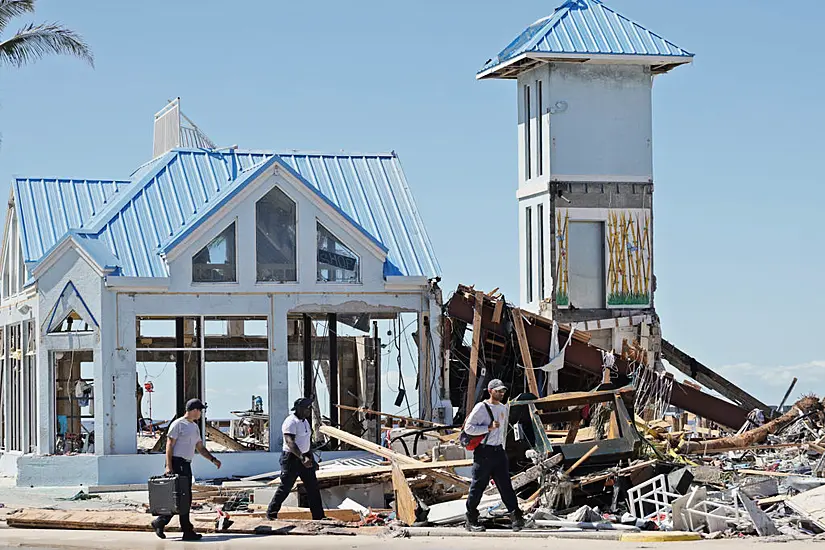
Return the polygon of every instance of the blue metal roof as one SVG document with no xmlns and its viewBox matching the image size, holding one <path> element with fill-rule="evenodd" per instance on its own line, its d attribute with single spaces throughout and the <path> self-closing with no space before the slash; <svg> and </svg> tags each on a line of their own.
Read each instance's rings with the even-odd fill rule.
<svg viewBox="0 0 825 550">
<path fill-rule="evenodd" d="M 105 268 L 117 268 L 115 274 L 140 277 L 166 277 L 168 268 L 163 256 L 270 164 L 278 162 L 338 211 L 388 254 L 385 275 L 434 276 L 441 272 L 396 155 L 325 155 L 292 151 L 281 156 L 271 151 L 221 151 L 198 149 L 177 149 L 139 168 L 128 181 L 75 180 L 65 179 L 17 179 L 14 187 L 23 240 L 24 259 L 31 265 L 36 264 L 69 235 Z"/>
<path fill-rule="evenodd" d="M 551 15 L 532 24 L 494 58 L 489 60 L 478 72 L 487 73 L 523 54 L 528 53 L 633 56 L 661 57 L 672 58 L 675 63 L 687 63 L 694 55 L 606 6 L 599 0 L 568 0 Z"/>
</svg>

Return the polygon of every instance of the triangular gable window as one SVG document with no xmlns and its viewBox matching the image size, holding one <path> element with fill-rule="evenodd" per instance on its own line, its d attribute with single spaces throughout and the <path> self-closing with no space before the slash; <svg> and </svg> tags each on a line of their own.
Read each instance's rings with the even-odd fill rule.
<svg viewBox="0 0 825 550">
<path fill-rule="evenodd" d="M 46 333 L 57 334 L 91 332 L 99 326 L 94 316 L 72 282 L 66 284 L 57 301 L 51 310 L 47 318 L 48 323 Z"/>
<path fill-rule="evenodd" d="M 72 310 L 63 320 L 60 324 L 55 326 L 50 332 L 53 333 L 66 333 L 89 332 L 92 330 L 89 326 L 78 313 Z"/>
<path fill-rule="evenodd" d="M 345 245 L 336 237 L 319 223 L 317 223 L 317 282 L 360 283 L 360 261 L 357 255 Z"/>
<path fill-rule="evenodd" d="M 192 263 L 192 278 L 193 282 L 219 283 L 224 282 L 237 282 L 236 265 L 236 225 L 234 221 L 230 226 L 214 239 L 206 246 L 193 256 Z"/>
</svg>

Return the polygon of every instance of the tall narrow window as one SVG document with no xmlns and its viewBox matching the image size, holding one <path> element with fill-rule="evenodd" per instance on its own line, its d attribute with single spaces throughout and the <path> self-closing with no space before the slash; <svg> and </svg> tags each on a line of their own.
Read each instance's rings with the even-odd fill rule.
<svg viewBox="0 0 825 550">
<path fill-rule="evenodd" d="M 537 159 L 537 172 L 538 176 L 543 176 L 543 137 L 542 116 L 543 108 L 542 85 L 542 80 L 536 80 L 536 105 L 537 109 L 536 118 L 536 137 L 537 149 L 536 153 Z"/>
<path fill-rule="evenodd" d="M 527 302 L 529 303 L 533 301 L 533 257 L 532 234 L 532 209 L 528 206 L 525 213 L 526 245 L 525 254 L 526 252 L 526 294 Z"/>
<path fill-rule="evenodd" d="M 544 226 L 543 204 L 538 204 L 537 209 L 538 237 L 538 300 L 544 300 L 545 296 L 545 277 Z"/>
<path fill-rule="evenodd" d="M 531 101 L 530 97 L 531 93 L 530 86 L 526 85 L 524 88 L 524 103 L 525 117 L 524 121 L 525 135 L 525 180 L 529 180 L 532 176 L 531 169 L 531 150 L 532 146 L 531 141 L 531 122 L 532 116 Z"/>
<path fill-rule="evenodd" d="M 317 223 L 317 281 L 326 282 L 360 283 L 360 264 L 358 256 L 353 252 L 330 232 L 319 223 Z"/>
<path fill-rule="evenodd" d="M 236 282 L 236 225 L 234 221 L 229 227 L 193 256 L 192 263 L 192 282 Z"/>
<path fill-rule="evenodd" d="M 283 191 L 276 187 L 256 203 L 256 234 L 257 282 L 297 282 L 297 239 L 296 220 L 297 210 L 296 203 L 289 198 Z"/>
</svg>

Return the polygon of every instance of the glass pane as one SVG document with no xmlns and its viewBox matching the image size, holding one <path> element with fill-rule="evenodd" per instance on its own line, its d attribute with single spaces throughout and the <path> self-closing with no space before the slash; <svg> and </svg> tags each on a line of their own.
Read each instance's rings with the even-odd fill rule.
<svg viewBox="0 0 825 550">
<path fill-rule="evenodd" d="M 269 193 L 256 203 L 256 235 L 257 280 L 265 282 L 297 282 L 296 255 L 296 204 L 278 188 L 273 188 Z"/>
<path fill-rule="evenodd" d="M 335 282 L 360 283 L 360 263 L 357 255 L 355 254 L 330 232 L 319 223 L 317 227 L 317 281 L 324 282 Z"/>
<path fill-rule="evenodd" d="M 236 282 L 236 246 L 235 223 L 232 223 L 229 227 L 196 254 L 193 258 L 192 274 L 194 282 Z"/>
<path fill-rule="evenodd" d="M 268 373 L 266 351 L 210 351 L 205 353 L 205 392 L 204 399 L 208 406 L 205 422 L 205 444 L 210 451 L 217 452 L 268 450 L 269 445 L 268 384 Z"/>
<path fill-rule="evenodd" d="M 229 317 L 215 318 L 209 317 L 204 319 L 205 331 L 205 348 L 253 348 L 265 350 L 268 348 L 267 327 L 267 317 Z"/>
</svg>

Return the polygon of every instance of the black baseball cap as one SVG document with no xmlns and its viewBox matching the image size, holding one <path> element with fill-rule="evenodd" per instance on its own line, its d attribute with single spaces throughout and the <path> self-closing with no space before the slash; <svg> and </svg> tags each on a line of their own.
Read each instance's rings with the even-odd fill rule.
<svg viewBox="0 0 825 550">
<path fill-rule="evenodd" d="M 299 409 L 306 409 L 311 407 L 313 402 L 312 398 L 303 397 L 296 400 L 291 410 L 295 411 Z"/>
<path fill-rule="evenodd" d="M 206 410 L 207 407 L 200 399 L 194 398 L 187 401 L 186 406 L 186 411 L 199 410 Z"/>
</svg>

